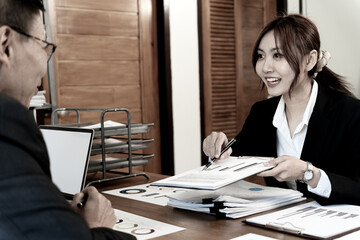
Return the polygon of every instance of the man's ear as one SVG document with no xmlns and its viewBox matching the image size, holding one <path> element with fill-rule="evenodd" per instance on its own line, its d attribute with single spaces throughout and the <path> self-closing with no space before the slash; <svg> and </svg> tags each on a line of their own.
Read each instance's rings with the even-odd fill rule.
<svg viewBox="0 0 360 240">
<path fill-rule="evenodd" d="M 306 66 L 306 70 L 309 71 L 315 66 L 318 60 L 318 52 L 316 50 L 312 50 L 312 52 L 311 50 L 307 57 Z"/>
<path fill-rule="evenodd" d="M 11 43 L 13 39 L 14 35 L 11 30 L 8 26 L 1 26 L 0 29 L 0 64 L 2 65 L 9 66 L 10 62 L 10 53 Z"/>
</svg>

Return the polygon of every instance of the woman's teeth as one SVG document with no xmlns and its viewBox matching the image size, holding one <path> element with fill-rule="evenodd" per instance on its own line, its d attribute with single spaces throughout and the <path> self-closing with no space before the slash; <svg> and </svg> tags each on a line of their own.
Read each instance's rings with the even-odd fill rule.
<svg viewBox="0 0 360 240">
<path fill-rule="evenodd" d="M 280 78 L 266 78 L 267 81 L 272 84 L 276 83 L 280 81 Z"/>
</svg>

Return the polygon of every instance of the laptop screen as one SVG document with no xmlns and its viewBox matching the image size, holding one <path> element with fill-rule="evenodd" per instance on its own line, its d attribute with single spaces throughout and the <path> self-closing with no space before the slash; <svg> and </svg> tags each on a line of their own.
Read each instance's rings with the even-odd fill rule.
<svg viewBox="0 0 360 240">
<path fill-rule="evenodd" d="M 79 192 L 84 188 L 91 149 L 92 145 L 94 130 L 90 129 L 69 128 L 65 127 L 45 126 L 40 126 L 40 129 L 43 135 L 49 155 L 50 161 L 50 169 L 53 182 L 67 198 L 72 198 L 75 194 Z"/>
</svg>

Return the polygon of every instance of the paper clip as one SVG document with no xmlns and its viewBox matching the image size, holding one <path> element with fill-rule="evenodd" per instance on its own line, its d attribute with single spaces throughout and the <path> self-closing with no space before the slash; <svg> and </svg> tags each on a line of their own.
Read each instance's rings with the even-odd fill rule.
<svg viewBox="0 0 360 240">
<path fill-rule="evenodd" d="M 272 229 L 285 232 L 291 233 L 299 235 L 306 229 L 298 227 L 297 227 L 292 224 L 291 222 L 279 223 L 274 222 L 270 222 L 266 224 L 266 227 Z"/>
</svg>

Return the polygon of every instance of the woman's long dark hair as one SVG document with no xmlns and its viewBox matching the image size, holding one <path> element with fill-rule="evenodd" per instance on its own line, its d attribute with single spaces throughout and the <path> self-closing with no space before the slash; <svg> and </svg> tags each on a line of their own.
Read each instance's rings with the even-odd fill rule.
<svg viewBox="0 0 360 240">
<path fill-rule="evenodd" d="M 299 76 L 301 63 L 306 55 L 308 55 L 313 49 L 320 53 L 320 36 L 316 26 L 312 21 L 301 15 L 293 14 L 278 17 L 266 25 L 260 34 L 254 46 L 252 57 L 252 62 L 254 69 L 255 69 L 258 58 L 258 48 L 261 40 L 269 31 L 274 31 L 275 43 L 280 46 L 282 50 L 282 53 L 295 73 L 294 81 L 292 83 L 290 87 L 290 93 L 296 84 Z M 316 76 L 316 81 L 328 88 L 348 95 L 353 96 L 347 83 L 345 82 L 343 77 L 335 73 L 325 66 Z M 309 77 L 313 77 L 318 63 L 308 73 Z"/>
</svg>

